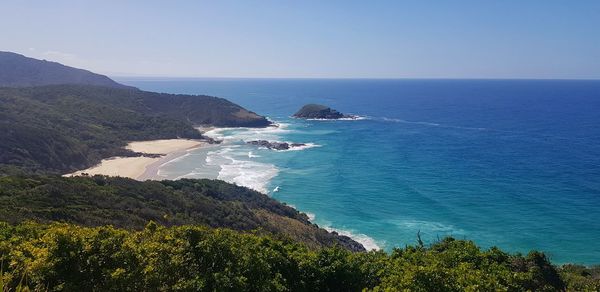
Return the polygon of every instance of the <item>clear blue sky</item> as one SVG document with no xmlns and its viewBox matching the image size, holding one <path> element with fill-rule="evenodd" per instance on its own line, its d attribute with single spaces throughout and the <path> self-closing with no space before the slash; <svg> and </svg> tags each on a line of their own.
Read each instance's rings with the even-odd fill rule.
<svg viewBox="0 0 600 292">
<path fill-rule="evenodd" d="M 600 1 L 575 0 L 455 1 L 223 1 L 29 1 L 5 0 L 0 3 L 0 50 L 18 52 L 33 57 L 51 60 L 111 75 L 140 75 L 197 77 L 428 78 L 600 78 Z"/>
</svg>

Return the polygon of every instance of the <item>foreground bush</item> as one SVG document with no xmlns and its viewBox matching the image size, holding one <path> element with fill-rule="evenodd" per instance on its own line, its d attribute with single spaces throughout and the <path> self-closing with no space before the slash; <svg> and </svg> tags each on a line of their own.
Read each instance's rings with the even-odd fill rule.
<svg viewBox="0 0 600 292">
<path fill-rule="evenodd" d="M 388 253 L 382 252 L 354 253 L 341 248 L 310 249 L 300 244 L 247 233 L 199 226 L 162 227 L 150 222 L 143 231 L 130 231 L 108 227 L 83 227 L 67 224 L 49 224 L 25 223 L 18 225 L 0 224 L 0 257 L 4 289 L 15 289 L 20 283 L 36 290 L 95 291 L 141 291 L 174 290 L 231 291 L 359 291 L 364 288 L 377 291 L 389 290 L 394 291 L 408 289 L 412 291 L 521 291 L 525 290 L 552 291 L 565 290 L 565 285 L 558 272 L 541 253 L 533 252 L 526 256 L 506 254 L 498 249 L 481 250 L 472 242 L 448 238 L 429 247 L 408 247 Z M 586 289 L 593 290 L 593 282 L 589 282 Z"/>
</svg>

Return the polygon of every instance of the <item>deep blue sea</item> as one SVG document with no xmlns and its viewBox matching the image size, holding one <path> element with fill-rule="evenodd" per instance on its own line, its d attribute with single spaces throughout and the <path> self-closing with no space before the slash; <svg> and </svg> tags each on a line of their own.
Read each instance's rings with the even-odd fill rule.
<svg viewBox="0 0 600 292">
<path fill-rule="evenodd" d="M 416 243 L 417 231 L 429 243 L 447 235 L 474 240 L 483 247 L 497 246 L 506 250 L 525 253 L 532 249 L 544 250 L 555 263 L 600 264 L 600 81 L 520 80 L 353 80 L 299 79 L 149 79 L 121 78 L 122 82 L 147 90 L 172 93 L 205 94 L 227 98 L 280 124 L 280 128 L 260 129 L 218 129 L 208 133 L 225 140 L 222 145 L 199 149 L 162 166 L 160 174 L 166 178 L 193 177 L 218 178 L 257 189 L 306 213 L 320 226 L 351 235 L 368 247 L 387 249 Z M 310 121 L 291 119 L 291 115 L 306 103 L 321 103 L 343 112 L 366 117 L 356 121 Z M 278 151 L 259 149 L 243 142 L 255 139 L 308 143 L 309 147 L 296 151 Z"/>
</svg>

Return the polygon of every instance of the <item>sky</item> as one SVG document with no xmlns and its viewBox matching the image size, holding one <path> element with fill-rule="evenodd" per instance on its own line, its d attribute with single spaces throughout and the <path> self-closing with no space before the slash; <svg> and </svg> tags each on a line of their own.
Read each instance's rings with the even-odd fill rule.
<svg viewBox="0 0 600 292">
<path fill-rule="evenodd" d="M 0 51 L 12 51 L 36 58 L 51 60 L 113 76 L 296 78 L 521 78 L 600 79 L 600 1 L 511 0 L 497 1 L 424 0 L 406 1 L 253 1 L 122 1 L 55 0 L 51 1 L 0 0 Z"/>
</svg>

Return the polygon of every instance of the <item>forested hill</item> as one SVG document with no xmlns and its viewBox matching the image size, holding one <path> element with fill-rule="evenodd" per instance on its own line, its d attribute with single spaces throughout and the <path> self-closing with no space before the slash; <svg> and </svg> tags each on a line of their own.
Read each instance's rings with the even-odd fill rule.
<svg viewBox="0 0 600 292">
<path fill-rule="evenodd" d="M 119 88 L 127 88 L 127 86 L 118 83 L 103 75 L 97 74 L 92 72 L 63 65 L 59 63 L 31 58 L 16 53 L 0 51 L 0 86 L 22 87 L 58 84 L 80 84 L 104 86 Z"/>
<path fill-rule="evenodd" d="M 243 126 L 256 127 L 267 126 L 271 122 L 264 118 L 224 99 L 206 96 L 178 95 L 154 93 L 130 88 L 114 88 L 83 85 L 53 85 L 48 86 L 21 88 L 0 88 L 0 173 L 15 169 L 38 173 L 64 173 L 86 168 L 98 163 L 101 159 L 117 155 L 133 155 L 121 148 L 129 141 L 178 138 L 201 138 L 200 133 L 193 126 L 203 124 L 218 126 Z"/>
<path fill-rule="evenodd" d="M 223 227 L 243 231 L 256 231 L 295 240 L 314 248 L 338 245 L 354 251 L 365 250 L 362 246 L 349 238 L 330 233 L 309 222 L 306 215 L 263 194 L 255 191 L 216 180 L 196 180 L 184 179 L 176 181 L 151 181 L 141 182 L 126 178 L 99 176 L 70 178 L 47 176 L 0 176 L 0 222 L 19 223 L 29 220 L 41 222 L 64 222 L 87 226 L 111 225 L 122 228 L 140 230 L 150 221 L 166 226 L 187 225 L 205 225 L 213 227 Z"/>
<path fill-rule="evenodd" d="M 265 127 L 271 124 L 266 118 L 249 111 L 225 99 L 201 95 L 179 95 L 148 92 L 120 84 L 105 76 L 43 60 L 39 60 L 8 52 L 0 52 L 0 174 L 9 172 L 20 171 L 40 173 L 64 173 L 89 167 L 110 156 L 134 154 L 122 149 L 129 141 L 177 138 L 202 138 L 193 127 L 197 125 L 208 125 L 220 127 Z"/>
</svg>

